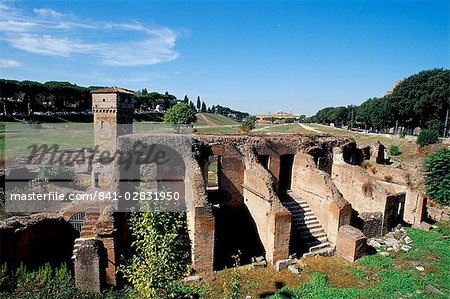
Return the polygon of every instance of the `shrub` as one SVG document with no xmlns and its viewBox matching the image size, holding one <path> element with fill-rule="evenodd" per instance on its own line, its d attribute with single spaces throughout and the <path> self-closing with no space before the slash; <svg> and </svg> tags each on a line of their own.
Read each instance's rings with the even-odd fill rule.
<svg viewBox="0 0 450 299">
<path fill-rule="evenodd" d="M 396 145 L 392 145 L 394 146 L 391 146 L 389 150 L 389 154 L 392 156 L 399 156 L 401 154 L 400 147 L 401 146 Z"/>
<path fill-rule="evenodd" d="M 425 184 L 428 195 L 433 198 L 433 200 L 443 205 L 450 205 L 450 148 L 443 148 L 428 156 L 424 159 L 423 166 Z"/>
<path fill-rule="evenodd" d="M 130 230 L 135 240 L 132 243 L 135 253 L 129 263 L 120 267 L 120 271 L 124 274 L 124 276 L 134 287 L 139 294 L 144 298 L 187 298 L 189 294 L 183 293 L 189 290 L 180 286 L 179 280 L 188 273 L 189 269 L 188 264 L 190 256 L 190 245 L 187 224 L 186 213 L 176 212 L 158 212 L 146 212 L 133 214 L 130 220 Z"/>
<path fill-rule="evenodd" d="M 169 124 L 188 124 L 193 123 L 197 121 L 197 116 L 196 118 L 195 112 L 189 105 L 183 102 L 175 105 L 171 108 L 167 110 L 164 116 L 164 123 Z"/>
<path fill-rule="evenodd" d="M 248 117 L 242 121 L 240 127 L 241 131 L 245 132 L 246 133 L 252 131 L 255 127 L 256 123 L 256 119 L 253 117 Z"/>
<path fill-rule="evenodd" d="M 71 168 L 57 164 L 51 164 L 47 165 L 41 166 L 38 172 L 37 177 L 41 180 L 45 182 L 48 182 L 54 180 L 58 181 L 61 180 L 66 180 L 70 181 L 75 179 L 75 174 L 73 170 Z"/>
<path fill-rule="evenodd" d="M 437 131 L 430 130 L 426 129 L 423 129 L 419 134 L 417 140 L 417 144 L 421 146 L 421 147 L 426 145 L 433 144 L 437 143 L 439 140 L 439 136 Z"/>
</svg>

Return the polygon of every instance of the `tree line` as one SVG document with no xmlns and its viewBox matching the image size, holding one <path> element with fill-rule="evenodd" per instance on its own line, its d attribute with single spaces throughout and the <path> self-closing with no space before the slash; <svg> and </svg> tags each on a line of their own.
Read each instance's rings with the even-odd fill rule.
<svg viewBox="0 0 450 299">
<path fill-rule="evenodd" d="M 30 115 L 34 112 L 39 111 L 82 111 L 91 108 L 91 96 L 90 91 L 99 87 L 92 86 L 90 87 L 83 87 L 72 84 L 68 82 L 63 82 L 51 81 L 43 83 L 28 80 L 22 81 L 0 79 L 0 102 L 4 115 L 16 113 Z"/>
<path fill-rule="evenodd" d="M 103 87 L 101 86 L 94 86 L 84 87 L 68 82 L 51 81 L 43 83 L 28 80 L 22 81 L 4 79 L 0 79 L 0 112 L 4 115 L 20 114 L 25 115 L 31 115 L 38 112 L 79 112 L 91 110 L 91 91 Z M 175 96 L 166 91 L 166 93 L 150 92 L 145 88 L 135 92 L 135 110 L 145 112 L 157 110 L 162 111 L 169 109 L 178 103 L 184 102 L 190 106 L 194 112 L 214 113 L 232 117 L 238 120 L 242 120 L 249 114 L 218 105 L 214 105 L 209 107 L 198 97 L 195 105 L 186 95 L 182 101 Z"/>
<path fill-rule="evenodd" d="M 425 70 L 399 81 L 392 91 L 381 97 L 376 97 L 368 99 L 358 106 L 353 106 L 327 107 L 320 110 L 313 116 L 306 120 L 310 122 L 316 122 L 329 124 L 332 123 L 339 126 L 349 126 L 374 131 L 383 131 L 389 128 L 397 127 L 412 131 L 416 127 L 424 128 L 442 133 L 444 131 L 447 114 L 450 107 L 450 70 L 438 69 Z"/>
</svg>

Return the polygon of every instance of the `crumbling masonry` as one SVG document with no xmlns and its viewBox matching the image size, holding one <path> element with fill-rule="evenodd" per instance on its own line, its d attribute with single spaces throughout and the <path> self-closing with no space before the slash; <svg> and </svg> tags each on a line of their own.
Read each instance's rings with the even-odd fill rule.
<svg viewBox="0 0 450 299">
<path fill-rule="evenodd" d="M 192 266 L 199 274 L 205 274 L 232 264 L 231 256 L 240 250 L 242 263 L 249 262 L 254 256 L 264 256 L 270 265 L 293 254 L 311 256 L 337 253 L 350 262 L 364 254 L 366 237 L 378 236 L 389 231 L 399 223 L 418 225 L 422 220 L 425 208 L 424 197 L 411 189 L 401 170 L 391 167 L 386 159 L 384 147 L 380 144 L 360 149 L 353 140 L 347 138 L 322 136 L 312 137 L 294 134 L 253 135 L 197 135 L 193 134 L 190 141 L 194 149 L 189 160 L 181 159 L 189 176 L 181 173 L 178 179 L 184 181 L 184 190 L 188 208 L 188 222 L 192 247 Z M 116 271 L 117 262 L 128 244 L 126 217 L 125 213 L 115 213 L 111 207 L 100 206 L 83 212 L 80 236 L 74 243 L 74 267 L 78 287 L 99 291 L 103 285 L 115 286 L 118 282 Z M 176 135 L 166 138 L 153 134 L 132 134 L 128 132 L 117 132 L 115 123 L 129 123 L 133 99 L 127 91 L 114 88 L 94 92 L 93 103 L 95 115 L 96 140 L 101 140 L 101 127 L 115 139 L 104 139 L 102 146 L 113 146 L 124 153 L 138 139 L 146 147 L 156 144 L 168 147 L 186 137 Z M 108 181 L 120 182 L 126 175 L 120 165 L 115 164 L 109 169 L 99 169 L 94 166 L 92 171 L 93 189 L 100 188 Z M 15 249 L 19 241 L 26 237 L 27 227 L 23 228 L 20 237 L 10 232 L 15 229 L 10 222 L 2 227 L 1 238 L 8 238 L 8 249 L 2 245 L 2 259 L 20 260 Z M 68 210 L 60 215 L 67 221 L 80 212 Z M 85 252 L 89 254 L 95 263 L 87 264 Z M 213 171 L 210 167 L 210 163 L 217 163 Z M 110 100 L 110 104 L 104 104 L 103 98 Z"/>
</svg>

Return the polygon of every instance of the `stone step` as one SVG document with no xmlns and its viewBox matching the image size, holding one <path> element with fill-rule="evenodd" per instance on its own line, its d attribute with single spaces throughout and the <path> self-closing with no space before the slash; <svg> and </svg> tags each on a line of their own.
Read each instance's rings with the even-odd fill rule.
<svg viewBox="0 0 450 299">
<path fill-rule="evenodd" d="M 290 212 L 293 213 L 300 213 L 311 212 L 311 209 L 309 208 L 304 208 L 300 207 L 296 206 L 298 207 L 287 207 Z"/>
<path fill-rule="evenodd" d="M 303 224 L 295 227 L 295 229 L 300 230 L 309 230 L 322 229 L 322 228 L 321 224 L 317 221 L 316 221 L 309 224 Z"/>
<path fill-rule="evenodd" d="M 319 239 L 313 238 L 302 239 L 306 241 L 306 243 L 307 247 L 311 250 L 309 251 L 316 249 L 316 247 L 320 247 L 319 248 L 326 246 L 321 244 L 329 244 L 328 239 L 327 237 L 323 237 L 321 238 L 317 238 Z M 308 241 L 309 239 L 309 243 Z"/>
<path fill-rule="evenodd" d="M 323 243 L 328 241 L 328 239 L 327 235 L 322 236 L 317 238 L 310 235 L 300 235 L 300 238 L 302 238 L 302 240 L 305 240 L 307 245 L 310 246 L 312 246 L 317 245 L 318 242 Z"/>
<path fill-rule="evenodd" d="M 291 202 L 283 202 L 283 205 L 288 208 L 309 208 L 309 205 L 306 203 L 301 203 L 295 202 L 289 201 Z"/>
<path fill-rule="evenodd" d="M 324 242 L 310 247 L 308 251 L 312 253 L 319 250 L 322 249 L 329 247 L 330 247 L 330 243 L 328 242 Z"/>
<path fill-rule="evenodd" d="M 311 234 L 312 236 L 313 237 L 317 239 L 320 239 L 328 236 L 326 235 L 325 231 L 322 230 L 321 232 L 316 232 Z"/>
<path fill-rule="evenodd" d="M 323 229 L 323 228 L 319 227 L 321 228 L 316 228 L 312 230 L 302 230 L 300 234 L 301 235 L 305 235 L 312 236 L 318 238 L 322 237 L 327 235 Z"/>
<path fill-rule="evenodd" d="M 330 246 L 328 247 L 324 247 L 324 248 L 303 254 L 303 257 L 310 257 L 325 256 L 329 256 L 333 254 L 334 252 L 334 248 Z"/>
<path fill-rule="evenodd" d="M 308 220 L 304 222 L 305 225 L 309 227 L 311 226 L 309 225 L 319 224 L 320 226 L 320 223 L 317 218 L 316 219 Z"/>
<path fill-rule="evenodd" d="M 305 223 L 308 221 L 314 220 L 318 220 L 317 219 L 315 215 L 293 215 L 292 218 L 294 220 L 301 221 Z"/>
</svg>

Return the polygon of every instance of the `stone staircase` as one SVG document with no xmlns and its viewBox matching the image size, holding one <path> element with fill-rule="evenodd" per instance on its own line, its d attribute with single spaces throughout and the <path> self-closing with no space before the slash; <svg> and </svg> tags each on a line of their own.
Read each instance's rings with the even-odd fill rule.
<svg viewBox="0 0 450 299">
<path fill-rule="evenodd" d="M 282 203 L 290 212 L 292 216 L 292 232 L 296 237 L 292 240 L 300 244 L 299 248 L 305 257 L 328 255 L 334 253 L 334 246 L 329 242 L 325 231 L 317 218 L 312 211 L 307 202 L 298 197 L 297 195 L 289 191 L 282 199 Z"/>
<path fill-rule="evenodd" d="M 96 236 L 96 228 L 98 219 L 101 213 L 97 212 L 89 211 L 90 212 L 86 212 L 82 227 L 80 233 L 80 238 L 87 238 Z"/>
</svg>

